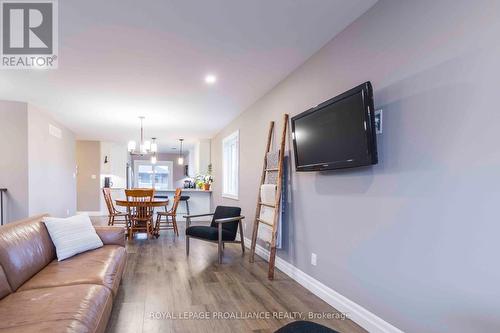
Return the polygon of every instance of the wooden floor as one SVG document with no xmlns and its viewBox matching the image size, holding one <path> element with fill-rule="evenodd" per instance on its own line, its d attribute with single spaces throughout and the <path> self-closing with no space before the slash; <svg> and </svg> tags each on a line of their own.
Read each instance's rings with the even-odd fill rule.
<svg viewBox="0 0 500 333">
<path fill-rule="evenodd" d="M 186 258 L 184 237 L 174 237 L 172 231 L 162 231 L 159 239 L 136 238 L 127 242 L 128 263 L 113 309 L 107 332 L 113 333 L 144 332 L 208 332 L 212 333 L 231 332 L 272 332 L 289 322 L 301 319 L 306 319 L 310 312 L 320 315 L 339 316 L 334 309 L 281 272 L 277 270 L 274 281 L 267 281 L 267 264 L 257 256 L 254 264 L 248 263 L 248 253 L 242 258 L 240 244 L 228 244 L 225 249 L 223 265 L 217 264 L 217 249 L 215 244 L 195 240 L 191 240 L 190 257 Z M 366 331 L 348 319 L 318 319 L 312 320 L 343 333 Z M 105 219 L 94 218 L 95 224 L 105 224 Z M 183 234 L 183 222 L 179 231 Z"/>
</svg>

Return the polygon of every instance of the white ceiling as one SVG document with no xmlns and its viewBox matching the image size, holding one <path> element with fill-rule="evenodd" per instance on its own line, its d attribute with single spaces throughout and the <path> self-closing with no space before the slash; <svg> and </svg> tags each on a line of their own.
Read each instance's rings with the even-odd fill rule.
<svg viewBox="0 0 500 333">
<path fill-rule="evenodd" d="M 59 0 L 59 70 L 0 70 L 0 99 L 14 100 L 30 102 L 52 114 L 59 122 L 73 130 L 79 139 L 106 140 L 124 142 L 138 137 L 139 126 L 138 115 L 146 116 L 145 124 L 147 137 L 156 136 L 168 146 L 176 145 L 175 139 L 181 137 L 192 139 L 211 137 L 312 55 L 327 42 L 373 5 L 377 0 L 153 0 L 147 1 L 127 0 Z M 211 87 L 204 83 L 206 73 L 217 74 L 218 82 Z"/>
</svg>

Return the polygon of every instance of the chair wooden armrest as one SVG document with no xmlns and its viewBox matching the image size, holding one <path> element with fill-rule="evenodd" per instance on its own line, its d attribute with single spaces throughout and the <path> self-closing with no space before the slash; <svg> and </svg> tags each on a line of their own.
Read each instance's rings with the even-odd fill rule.
<svg viewBox="0 0 500 333">
<path fill-rule="evenodd" d="M 212 216 L 215 214 L 213 213 L 207 213 L 205 214 L 189 215 L 184 215 L 183 217 L 187 219 L 188 218 L 204 217 L 205 216 Z"/>
<path fill-rule="evenodd" d="M 226 218 L 218 219 L 214 220 L 215 223 L 221 224 L 230 222 L 239 221 L 240 221 L 246 217 L 242 216 L 239 216 L 237 217 Z"/>
<path fill-rule="evenodd" d="M 204 214 L 188 215 L 186 215 L 184 217 L 186 220 L 186 228 L 190 227 L 191 222 L 191 218 L 204 217 L 208 216 L 212 216 L 215 214 L 213 213 L 208 213 Z"/>
</svg>

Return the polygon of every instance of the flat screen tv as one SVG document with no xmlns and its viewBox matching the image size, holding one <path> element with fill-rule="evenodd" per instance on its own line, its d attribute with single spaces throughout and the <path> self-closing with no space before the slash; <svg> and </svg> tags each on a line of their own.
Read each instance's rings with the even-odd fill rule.
<svg viewBox="0 0 500 333">
<path fill-rule="evenodd" d="M 291 120 L 296 171 L 318 171 L 357 167 L 377 164 L 378 160 L 375 129 L 373 96 L 371 82 L 366 82 L 292 118 Z"/>
</svg>

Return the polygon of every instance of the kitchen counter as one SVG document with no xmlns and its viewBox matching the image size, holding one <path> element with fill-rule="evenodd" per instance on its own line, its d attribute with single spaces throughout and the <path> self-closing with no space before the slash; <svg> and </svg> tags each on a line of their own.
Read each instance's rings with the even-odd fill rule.
<svg viewBox="0 0 500 333">
<path fill-rule="evenodd" d="M 188 188 L 186 189 L 182 188 L 182 192 L 184 193 L 189 192 L 200 192 L 211 193 L 212 191 L 213 190 L 208 190 L 196 189 Z M 176 189 L 169 189 L 167 190 L 160 190 L 156 191 L 156 193 L 167 192 L 175 192 Z"/>
<path fill-rule="evenodd" d="M 189 202 L 190 214 L 194 215 L 208 213 L 212 212 L 212 201 L 211 190 L 206 191 L 201 189 L 182 189 L 182 196 L 190 196 Z M 110 188 L 112 197 L 114 200 L 119 199 L 125 199 L 125 188 L 113 187 Z M 169 207 L 171 207 L 173 197 L 176 189 L 168 189 L 170 190 L 156 191 L 154 195 L 159 197 L 167 195 L 170 200 Z M 181 201 L 178 208 L 177 221 L 182 221 L 186 220 L 182 217 L 187 213 L 186 201 Z M 104 200 L 101 200 L 101 211 L 103 215 L 107 215 L 107 209 Z"/>
<path fill-rule="evenodd" d="M 182 188 L 182 192 L 199 192 L 203 193 L 203 192 L 207 193 L 211 193 L 212 191 L 213 190 L 194 189 L 190 188 L 186 189 Z M 174 192 L 176 191 L 175 187 L 174 189 L 160 190 L 159 190 L 154 193 L 170 192 Z M 115 191 L 121 190 L 125 190 L 125 188 L 119 187 L 110 187 L 110 190 Z M 0 189 L 0 190 L 4 190 L 2 189 Z"/>
</svg>

